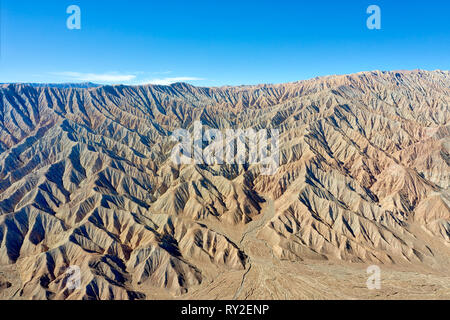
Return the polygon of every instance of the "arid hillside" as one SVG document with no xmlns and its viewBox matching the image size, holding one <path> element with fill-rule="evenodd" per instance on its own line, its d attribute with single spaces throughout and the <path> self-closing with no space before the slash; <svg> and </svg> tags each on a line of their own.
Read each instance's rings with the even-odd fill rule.
<svg viewBox="0 0 450 320">
<path fill-rule="evenodd" d="M 450 298 L 450 71 L 419 71 L 367 72 L 342 76 L 332 76 L 285 84 L 211 88 L 196 87 L 182 83 L 165 86 L 66 86 L 11 84 L 0 85 L 0 299 L 266 299 Z M 280 166 L 274 175 L 262 175 L 259 164 L 221 165 L 177 165 L 169 158 L 176 142 L 171 139 L 172 131 L 182 128 L 192 130 L 195 121 L 201 121 L 205 129 L 279 129 Z M 381 290 L 369 291 L 366 287 L 367 265 L 377 265 L 383 270 Z M 71 265 L 80 267 L 81 286 L 76 290 L 67 285 L 67 270 Z"/>
</svg>

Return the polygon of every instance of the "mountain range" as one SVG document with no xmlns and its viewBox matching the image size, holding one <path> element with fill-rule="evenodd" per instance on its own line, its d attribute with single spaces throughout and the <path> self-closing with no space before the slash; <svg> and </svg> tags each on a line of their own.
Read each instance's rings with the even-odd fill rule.
<svg viewBox="0 0 450 320">
<path fill-rule="evenodd" d="M 167 86 L 0 84 L 0 298 L 13 299 L 281 299 L 450 298 L 450 71 L 377 71 L 326 77 L 284 84 L 209 88 L 177 83 Z M 176 142 L 170 137 L 176 129 L 192 130 L 195 121 L 201 121 L 204 127 L 221 130 L 234 129 L 279 130 L 280 166 L 274 175 L 262 175 L 259 164 L 174 164 L 169 157 Z M 382 271 L 380 290 L 368 290 L 366 268 L 376 264 Z M 81 276 L 80 288 L 67 287 L 67 269 L 78 265 Z"/>
</svg>

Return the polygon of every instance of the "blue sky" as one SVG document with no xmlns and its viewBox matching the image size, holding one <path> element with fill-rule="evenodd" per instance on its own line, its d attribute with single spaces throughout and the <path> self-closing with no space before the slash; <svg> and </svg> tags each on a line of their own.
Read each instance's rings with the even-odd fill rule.
<svg viewBox="0 0 450 320">
<path fill-rule="evenodd" d="M 91 81 L 99 83 L 122 83 L 126 84 L 188 82 L 197 85 L 211 86 L 290 82 L 330 74 L 343 74 L 370 70 L 427 69 L 450 70 L 450 0 L 410 0 L 310 1 L 264 0 L 252 1 L 186 0 L 182 1 L 122 0 L 1 0 L 0 82 L 72 82 Z M 370 30 L 366 27 L 367 7 L 374 4 L 381 8 L 382 30 Z M 69 5 L 78 5 L 81 10 L 81 30 L 69 30 L 66 26 L 67 15 L 66 10 Z"/>
</svg>

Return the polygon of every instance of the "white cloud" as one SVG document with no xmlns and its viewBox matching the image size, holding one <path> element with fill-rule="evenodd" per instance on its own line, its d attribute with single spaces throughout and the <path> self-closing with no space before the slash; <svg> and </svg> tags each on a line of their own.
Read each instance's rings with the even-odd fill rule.
<svg viewBox="0 0 450 320">
<path fill-rule="evenodd" d="M 190 77 L 186 76 L 180 77 L 151 78 L 152 79 L 140 80 L 145 79 L 142 75 L 138 77 L 139 72 L 135 72 L 128 74 L 121 74 L 116 72 L 96 74 L 98 73 L 65 72 L 53 72 L 52 75 L 60 77 L 63 81 L 74 82 L 85 82 L 106 83 L 115 84 L 122 83 L 134 85 L 144 85 L 148 84 L 159 85 L 169 85 L 178 82 L 198 81 L 206 79 L 195 77 Z M 171 73 L 171 71 L 165 71 L 158 74 L 164 74 Z"/>
<path fill-rule="evenodd" d="M 195 81 L 199 81 L 204 80 L 206 79 L 195 77 L 169 77 L 171 78 L 153 79 L 139 82 L 141 83 L 139 84 L 145 84 L 164 85 L 169 85 L 178 82 Z"/>
<path fill-rule="evenodd" d="M 68 72 L 61 72 L 52 74 L 63 77 L 71 81 L 75 81 L 98 82 L 106 82 L 110 83 L 127 82 L 134 80 L 137 76 L 133 74 L 124 74 L 110 73 L 100 74 L 90 73 Z"/>
<path fill-rule="evenodd" d="M 152 74 L 157 75 L 164 75 L 172 73 L 172 71 L 170 70 L 165 71 L 153 72 L 152 73 Z"/>
</svg>

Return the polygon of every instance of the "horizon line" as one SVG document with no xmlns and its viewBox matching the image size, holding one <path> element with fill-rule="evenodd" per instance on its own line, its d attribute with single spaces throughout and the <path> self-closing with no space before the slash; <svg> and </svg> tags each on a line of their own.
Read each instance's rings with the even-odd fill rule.
<svg viewBox="0 0 450 320">
<path fill-rule="evenodd" d="M 268 83 L 246 84 L 234 85 L 204 86 L 195 85 L 184 81 L 176 82 L 169 84 L 154 84 L 150 83 L 146 84 L 132 84 L 118 83 L 112 84 L 102 83 L 98 83 L 90 81 L 70 82 L 0 82 L 0 86 L 11 85 L 20 85 L 38 87 L 65 86 L 63 85 L 71 86 L 90 85 L 91 88 L 123 86 L 124 87 L 170 87 L 182 84 L 198 88 L 222 88 L 245 87 L 273 86 L 291 84 L 335 77 L 347 76 L 371 73 L 402 73 L 425 72 L 450 72 L 450 70 L 440 69 L 429 70 L 417 68 L 415 69 L 405 69 L 383 70 L 378 70 L 380 69 L 361 71 L 352 73 L 332 74 L 297 80 L 288 82 L 272 83 L 266 82 Z M 89 89 L 89 87 L 84 88 L 77 88 L 80 89 Z"/>
</svg>

